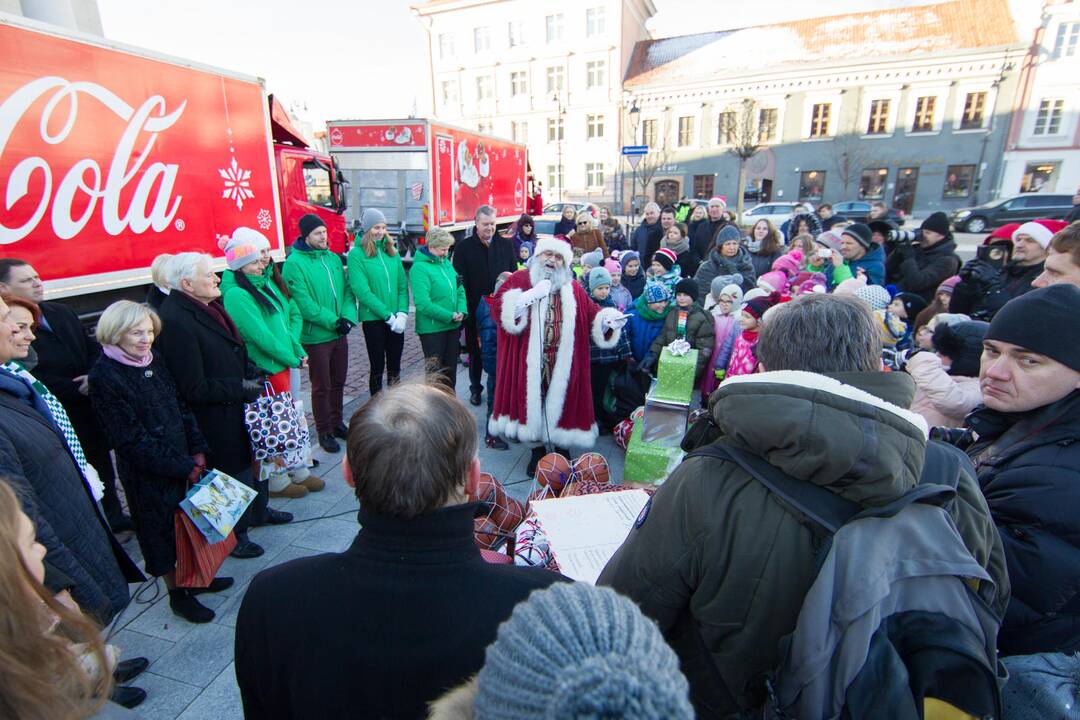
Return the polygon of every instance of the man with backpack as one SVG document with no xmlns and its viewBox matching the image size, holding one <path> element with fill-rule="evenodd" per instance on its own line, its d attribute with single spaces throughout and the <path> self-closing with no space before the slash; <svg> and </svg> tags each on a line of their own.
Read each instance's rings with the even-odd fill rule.
<svg viewBox="0 0 1080 720">
<path fill-rule="evenodd" d="M 760 709 L 771 701 L 766 677 L 791 658 L 780 650 L 780 640 L 792 633 L 817 576 L 829 535 L 808 513 L 743 466 L 745 462 L 835 500 L 844 508 L 864 510 L 908 503 L 924 477 L 924 466 L 947 487 L 926 492 L 944 505 L 952 521 L 936 508 L 936 524 L 928 528 L 930 560 L 968 577 L 981 598 L 967 599 L 962 581 L 941 577 L 939 589 L 949 598 L 942 606 L 956 610 L 958 624 L 989 676 L 984 709 L 992 713 L 997 694 L 992 673 L 997 618 L 1009 596 L 1001 545 L 984 501 L 961 453 L 936 442 L 928 447 L 926 422 L 906 409 L 915 395 L 913 383 L 904 373 L 881 373 L 880 343 L 871 314 L 856 298 L 808 294 L 777 310 L 758 340 L 758 358 L 767 371 L 722 384 L 710 398 L 710 414 L 719 437 L 717 453 L 693 452 L 655 494 L 598 580 L 633 599 L 657 622 L 682 662 L 698 717 L 711 718 Z M 887 655 L 869 652 L 855 660 L 838 652 L 819 659 L 818 680 L 883 662 Z M 883 563 L 892 548 L 907 552 L 905 541 L 883 546 L 864 542 L 867 562 Z M 820 567 L 832 577 L 855 566 L 829 555 Z M 797 717 L 832 717 L 823 706 Z M 894 598 L 888 581 L 879 599 Z M 884 611 L 875 606 L 859 617 L 872 617 Z M 828 621 L 818 624 L 831 631 L 838 626 Z M 938 687 L 925 694 L 942 697 Z M 896 589 L 911 587 L 898 579 Z"/>
</svg>

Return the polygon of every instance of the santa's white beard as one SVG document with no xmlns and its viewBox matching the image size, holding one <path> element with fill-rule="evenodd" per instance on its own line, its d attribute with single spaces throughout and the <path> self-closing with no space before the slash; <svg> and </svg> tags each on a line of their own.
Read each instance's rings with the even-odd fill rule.
<svg viewBox="0 0 1080 720">
<path fill-rule="evenodd" d="M 557 291 L 564 285 L 572 279 L 572 272 L 565 266 L 559 267 L 553 264 L 549 264 L 537 257 L 529 262 L 529 269 L 531 284 L 535 286 L 539 282 L 544 279 L 548 279 L 551 283 L 553 291 Z"/>
</svg>

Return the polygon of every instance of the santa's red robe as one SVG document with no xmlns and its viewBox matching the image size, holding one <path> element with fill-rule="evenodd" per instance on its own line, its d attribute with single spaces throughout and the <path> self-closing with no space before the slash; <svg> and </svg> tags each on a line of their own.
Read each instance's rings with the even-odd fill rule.
<svg viewBox="0 0 1080 720">
<path fill-rule="evenodd" d="M 622 314 L 613 308 L 601 309 L 589 298 L 579 283 L 571 279 L 557 291 L 561 300 L 562 317 L 561 334 L 546 397 L 540 398 L 543 360 L 543 324 L 549 300 L 536 301 L 521 318 L 515 318 L 515 306 L 522 293 L 532 287 L 528 268 L 516 272 L 503 283 L 495 297 L 494 317 L 498 326 L 496 384 L 493 412 L 488 425 L 491 434 L 527 442 L 543 442 L 562 447 L 586 448 L 594 445 L 597 435 L 591 391 L 589 342 L 591 338 L 599 347 L 610 348 L 617 344 L 622 329 L 603 331 L 603 318 L 619 318 Z"/>
</svg>

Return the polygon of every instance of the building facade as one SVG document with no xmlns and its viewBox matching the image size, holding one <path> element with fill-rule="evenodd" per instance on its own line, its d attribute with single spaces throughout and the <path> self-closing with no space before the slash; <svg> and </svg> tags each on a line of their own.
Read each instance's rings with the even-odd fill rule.
<svg viewBox="0 0 1080 720">
<path fill-rule="evenodd" d="M 1050 0 L 1044 5 L 1032 45 L 1021 70 L 1019 91 L 1004 155 L 1004 169 L 999 190 L 1001 197 L 1023 192 L 1073 193 L 1080 185 L 1080 3 L 1061 0 Z"/>
<path fill-rule="evenodd" d="M 986 201 L 1003 172 L 1002 153 L 1021 67 L 1028 45 L 1020 41 L 1006 0 L 960 0 L 933 5 L 819 18 L 795 22 L 639 42 L 623 83 L 629 94 L 627 137 L 653 148 L 639 169 L 637 194 L 669 202 L 681 197 L 738 196 L 740 160 L 733 151 L 758 149 L 746 162 L 748 204 L 766 200 L 807 200 L 813 203 L 876 199 L 906 211 L 922 214 Z"/>
<path fill-rule="evenodd" d="M 527 144 L 531 168 L 536 179 L 542 182 L 545 201 L 588 199 L 607 203 L 615 199 L 620 139 L 623 134 L 623 75 L 636 43 L 648 37 L 645 22 L 657 11 L 650 0 L 547 0 L 541 4 L 526 0 L 433 0 L 413 7 L 414 14 L 427 31 L 429 40 L 431 91 L 435 117 L 443 121 Z"/>
</svg>

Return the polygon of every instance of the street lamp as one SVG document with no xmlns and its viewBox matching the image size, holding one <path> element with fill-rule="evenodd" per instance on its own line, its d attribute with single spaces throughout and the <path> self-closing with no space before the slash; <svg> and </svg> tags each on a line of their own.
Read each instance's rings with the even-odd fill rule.
<svg viewBox="0 0 1080 720">
<path fill-rule="evenodd" d="M 628 221 L 628 231 L 633 232 L 633 224 L 636 217 L 636 163 L 632 167 L 631 200 L 630 217 Z M 637 131 L 640 120 L 640 111 L 635 98 L 632 102 L 629 112 L 633 135 L 631 144 L 635 144 L 637 140 Z"/>
<path fill-rule="evenodd" d="M 564 114 L 559 93 L 555 92 L 552 99 L 557 103 L 557 124 L 556 128 L 557 140 L 558 166 L 558 199 L 561 203 L 563 199 L 563 187 L 564 183 L 563 168 L 563 139 L 564 135 L 563 114 Z"/>
</svg>

